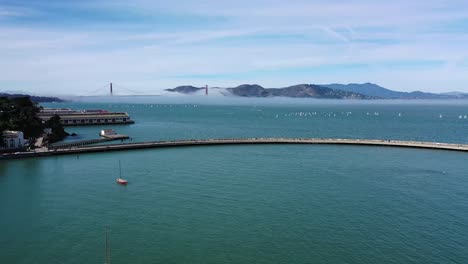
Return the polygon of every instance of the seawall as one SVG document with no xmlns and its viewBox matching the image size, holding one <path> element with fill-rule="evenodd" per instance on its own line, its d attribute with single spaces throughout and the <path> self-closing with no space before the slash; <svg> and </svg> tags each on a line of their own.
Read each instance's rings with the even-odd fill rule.
<svg viewBox="0 0 468 264">
<path fill-rule="evenodd" d="M 89 146 L 61 149 L 57 149 L 38 152 L 22 152 L 14 154 L 3 154 L 0 159 L 14 159 L 57 155 L 76 154 L 80 154 L 96 152 L 115 151 L 155 148 L 176 147 L 208 146 L 215 145 L 235 145 L 258 144 L 319 144 L 342 145 L 355 145 L 370 146 L 393 147 L 398 147 L 443 150 L 468 152 L 468 144 L 461 144 L 441 143 L 429 142 L 407 141 L 385 140 L 357 139 L 306 138 L 247 138 L 243 139 L 211 139 L 189 140 L 165 141 L 144 142 L 136 143 L 114 144 L 94 146 Z"/>
</svg>

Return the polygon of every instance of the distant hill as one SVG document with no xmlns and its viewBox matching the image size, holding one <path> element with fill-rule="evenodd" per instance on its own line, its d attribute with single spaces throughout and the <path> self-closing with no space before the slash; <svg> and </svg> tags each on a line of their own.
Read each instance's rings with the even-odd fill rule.
<svg viewBox="0 0 468 264">
<path fill-rule="evenodd" d="M 318 98 L 341 99 L 376 99 L 376 97 L 364 95 L 357 93 L 346 91 L 336 90 L 329 88 L 311 84 L 300 84 L 283 88 L 265 88 L 257 84 L 245 84 L 232 88 L 215 88 L 218 89 L 222 89 L 228 92 L 220 92 L 220 94 L 227 95 L 233 95 L 243 97 L 285 97 L 308 98 Z M 191 94 L 204 89 L 192 86 L 181 86 L 171 89 L 166 89 L 166 91 L 183 93 L 186 94 Z"/>
<path fill-rule="evenodd" d="M 440 93 L 443 95 L 452 96 L 450 97 L 459 98 L 468 98 L 468 93 L 456 92 L 448 92 L 446 93 Z"/>
<path fill-rule="evenodd" d="M 215 88 L 223 95 L 232 95 L 244 97 L 276 97 L 315 98 L 350 99 L 468 99 L 468 93 L 455 92 L 441 93 L 431 93 L 419 91 L 405 92 L 391 90 L 372 83 L 367 83 L 359 84 L 355 83 L 347 84 L 335 84 L 322 84 L 318 85 L 312 84 L 301 84 L 280 88 L 265 88 L 257 84 L 245 84 L 231 88 Z M 190 94 L 205 89 L 192 86 L 181 86 L 171 89 L 166 89 L 166 91 Z"/>
<path fill-rule="evenodd" d="M 201 90 L 202 90 L 206 89 L 202 87 L 196 87 L 188 85 L 184 85 L 186 86 L 179 86 L 175 88 L 169 89 L 165 89 L 165 91 L 174 92 L 182 93 L 187 94 L 194 93 Z"/>
<path fill-rule="evenodd" d="M 278 88 L 266 89 L 274 96 L 297 97 L 329 98 L 332 99 L 377 99 L 377 97 L 369 96 L 354 92 L 338 90 L 333 89 L 317 85 L 309 84 L 299 84 L 283 88 Z"/>
<path fill-rule="evenodd" d="M 232 94 L 237 96 L 246 97 L 266 97 L 271 96 L 269 92 L 265 90 L 266 89 L 261 86 L 256 84 L 244 84 L 238 86 L 234 88 L 229 88 L 225 89 L 227 90 Z"/>
<path fill-rule="evenodd" d="M 441 94 L 421 92 L 422 91 L 406 92 L 394 91 L 380 86 L 372 83 L 366 83 L 360 84 L 352 83 L 350 84 L 322 84 L 322 86 L 338 90 L 348 91 L 363 94 L 365 95 L 379 97 L 387 99 L 439 99 L 462 98 L 449 94 Z"/>
<path fill-rule="evenodd" d="M 65 100 L 55 97 L 36 96 L 34 96 L 23 94 L 16 94 L 0 93 L 0 97 L 16 98 L 17 97 L 28 97 L 30 98 L 32 102 L 38 103 L 43 102 L 64 102 Z"/>
<path fill-rule="evenodd" d="M 244 84 L 234 88 L 227 88 L 231 93 L 238 96 L 249 97 L 274 97 L 279 96 L 284 97 L 307 98 L 317 98 L 340 99 L 377 99 L 371 96 L 368 96 L 353 92 L 346 91 L 336 90 L 329 88 L 311 84 L 300 84 L 287 87 L 283 88 L 264 88 L 261 86 L 256 84 L 252 85 Z"/>
</svg>

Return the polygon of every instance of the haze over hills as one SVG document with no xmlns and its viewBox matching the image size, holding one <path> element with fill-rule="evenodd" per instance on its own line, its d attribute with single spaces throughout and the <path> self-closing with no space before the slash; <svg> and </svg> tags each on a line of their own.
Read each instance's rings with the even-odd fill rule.
<svg viewBox="0 0 468 264">
<path fill-rule="evenodd" d="M 468 93 L 457 92 L 435 93 L 431 93 L 419 91 L 408 92 L 394 91 L 372 83 L 356 84 L 358 83 L 342 84 L 332 83 L 334 84 L 299 84 L 281 88 L 265 88 L 257 84 L 243 84 L 236 87 L 225 88 L 219 87 L 209 87 L 209 95 L 247 97 L 278 97 L 301 98 L 334 99 L 356 99 L 360 100 L 379 99 L 468 99 Z M 198 87 L 190 85 L 185 85 L 169 89 L 165 89 L 166 92 L 190 95 L 200 95 L 205 94 L 205 87 Z M 29 96 L 33 102 L 61 102 L 65 100 L 56 97 L 44 96 L 33 96 L 25 94 L 15 93 L 0 93 L 0 96 L 14 97 Z M 137 95 L 143 95 L 143 92 Z"/>
<path fill-rule="evenodd" d="M 357 84 L 353 83 L 348 85 L 340 84 L 324 84 L 320 85 L 308 84 L 301 84 L 280 88 L 265 88 L 257 84 L 245 84 L 232 88 L 216 88 L 225 91 L 220 94 L 227 95 L 231 95 L 245 97 L 273 97 L 280 96 L 285 97 L 308 98 L 322 98 L 345 99 L 455 99 L 468 98 L 468 94 L 458 92 L 444 93 L 439 94 L 435 93 L 428 93 L 419 91 L 407 92 L 394 91 L 372 83 Z M 184 86 L 180 86 L 172 89 L 166 89 L 166 91 L 187 94 L 192 94 L 205 89 L 204 87 Z"/>
<path fill-rule="evenodd" d="M 338 90 L 311 84 L 300 84 L 282 88 L 265 88 L 257 84 L 244 84 L 233 88 L 213 88 L 216 89 L 220 89 L 222 95 L 230 95 L 244 97 L 284 97 L 307 98 L 317 98 L 340 99 L 378 99 L 375 97 L 361 94 L 353 92 Z M 205 89 L 204 87 L 184 86 L 180 86 L 172 89 L 166 89 L 166 91 L 187 94 L 192 94 Z"/>
<path fill-rule="evenodd" d="M 467 94 L 457 92 L 445 93 L 437 94 L 439 93 L 430 93 L 418 91 L 408 92 L 403 92 L 391 90 L 372 83 L 366 83 L 360 84 L 352 83 L 347 85 L 341 84 L 323 84 L 319 85 L 322 86 L 337 90 L 349 91 L 366 95 L 378 97 L 386 99 L 445 99 L 464 98 L 468 98 Z"/>
<path fill-rule="evenodd" d="M 165 91 L 174 92 L 176 92 L 186 94 L 194 93 L 201 90 L 206 89 L 202 87 L 195 87 L 190 85 L 186 85 L 184 86 L 179 86 L 175 88 L 169 89 L 165 89 Z"/>
<path fill-rule="evenodd" d="M 455 91 L 453 92 L 441 93 L 441 95 L 447 95 L 451 97 L 452 98 L 468 98 L 468 93 L 464 93 Z"/>
<path fill-rule="evenodd" d="M 256 84 L 252 85 L 247 84 L 243 84 L 234 88 L 226 88 L 234 95 L 245 97 L 274 97 L 278 96 L 285 97 L 310 98 L 318 98 L 341 99 L 377 99 L 373 97 L 349 91 L 336 90 L 329 88 L 311 84 L 300 84 L 287 87 L 283 88 L 264 88 L 261 86 Z"/>
<path fill-rule="evenodd" d="M 25 94 L 14 94 L 4 93 L 0 93 L 0 97 L 16 98 L 17 97 L 30 97 L 31 101 L 36 103 L 43 102 L 64 102 L 65 100 L 56 97 L 38 96 L 33 96 Z"/>
</svg>

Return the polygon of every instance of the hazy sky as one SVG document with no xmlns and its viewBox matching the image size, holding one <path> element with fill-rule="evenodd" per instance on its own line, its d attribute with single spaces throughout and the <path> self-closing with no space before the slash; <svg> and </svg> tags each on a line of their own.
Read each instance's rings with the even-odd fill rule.
<svg viewBox="0 0 468 264">
<path fill-rule="evenodd" d="M 38 94 L 73 94 L 94 95 L 106 93 L 106 84 L 113 81 L 121 94 L 123 88 L 141 93 L 156 93 L 163 89 L 185 84 L 219 86 L 225 87 L 246 83 L 256 83 L 266 87 L 278 87 L 300 83 L 330 83 L 373 82 L 394 90 L 459 91 L 468 92 L 468 0 L 402 0 L 384 1 L 370 0 L 350 1 L 328 0 L 324 1 L 304 0 L 299 1 L 253 0 L 161 1 L 153 0 L 111 1 L 0 0 L 0 91 L 20 91 Z"/>
</svg>

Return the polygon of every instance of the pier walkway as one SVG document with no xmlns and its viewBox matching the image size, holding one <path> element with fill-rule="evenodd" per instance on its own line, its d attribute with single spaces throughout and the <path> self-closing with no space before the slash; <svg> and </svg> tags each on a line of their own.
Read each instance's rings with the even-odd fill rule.
<svg viewBox="0 0 468 264">
<path fill-rule="evenodd" d="M 97 152 L 142 149 L 153 148 L 176 147 L 205 146 L 217 145 L 258 144 L 319 144 L 342 145 L 384 146 L 385 147 L 398 147 L 458 151 L 468 152 L 468 144 L 457 144 L 429 142 L 407 141 L 385 140 L 355 139 L 307 138 L 246 138 L 244 139 L 210 139 L 188 140 L 166 141 L 143 142 L 137 143 L 114 144 L 94 146 L 85 146 L 51 150 L 38 152 L 21 152 L 13 154 L 3 154 L 0 159 L 12 159 L 43 156 L 88 153 Z"/>
<path fill-rule="evenodd" d="M 126 135 L 117 134 L 113 135 L 109 135 L 103 136 L 101 138 L 85 140 L 80 140 L 67 142 L 55 143 L 49 145 L 48 148 L 50 150 L 61 149 L 65 149 L 75 147 L 81 147 L 85 145 L 89 145 L 94 144 L 111 141 L 128 139 L 130 137 Z"/>
</svg>

